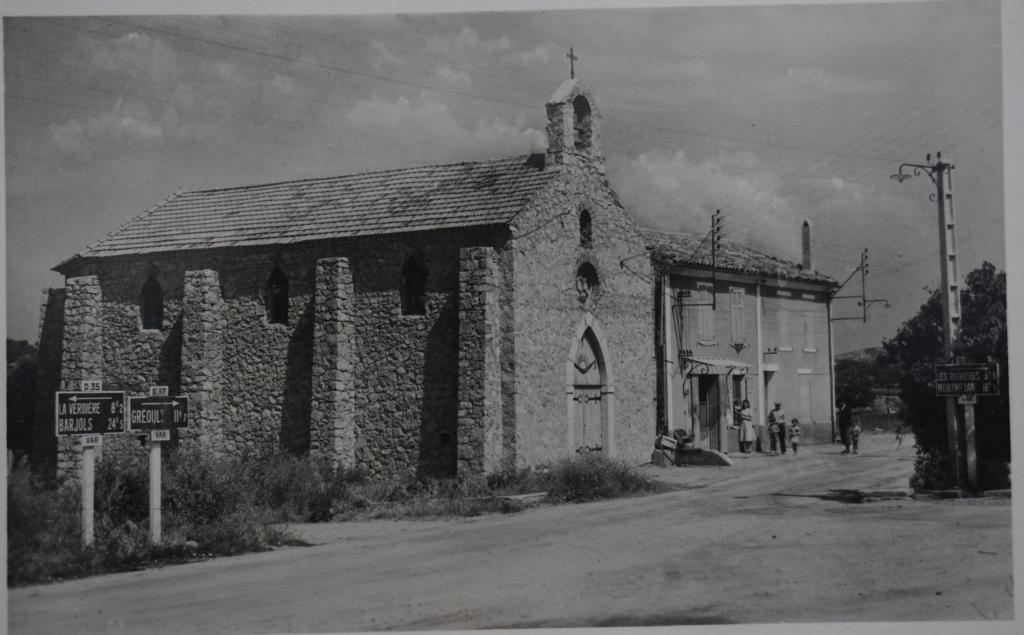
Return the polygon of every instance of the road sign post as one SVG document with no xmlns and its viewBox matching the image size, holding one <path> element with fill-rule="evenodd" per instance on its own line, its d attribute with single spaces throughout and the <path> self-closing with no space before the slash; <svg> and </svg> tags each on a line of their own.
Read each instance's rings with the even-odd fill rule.
<svg viewBox="0 0 1024 635">
<path fill-rule="evenodd" d="M 132 431 L 148 431 L 150 444 L 149 451 L 149 486 L 150 540 L 152 544 L 160 544 L 162 537 L 162 443 L 170 440 L 170 428 L 188 427 L 188 397 L 169 396 L 168 386 L 151 386 L 149 397 L 132 397 L 129 401 L 129 426 Z"/>
<path fill-rule="evenodd" d="M 149 452 L 149 474 L 150 538 L 151 543 L 155 545 L 160 544 L 162 536 L 162 508 L 161 485 L 162 467 L 161 463 L 162 453 L 162 443 L 158 441 L 151 441 Z"/>
<path fill-rule="evenodd" d="M 94 543 L 95 465 L 95 449 L 102 441 L 102 434 L 124 432 L 124 391 L 103 391 L 101 379 L 87 379 L 80 382 L 81 391 L 59 391 L 55 393 L 55 432 L 57 436 L 76 436 L 80 438 L 82 450 L 81 473 L 81 524 L 83 545 L 89 547 Z"/>
<path fill-rule="evenodd" d="M 89 547 L 94 543 L 94 512 L 95 490 L 95 446 L 100 443 L 101 435 L 90 435 L 82 438 L 83 455 L 82 460 L 81 503 L 82 539 L 84 546 Z"/>
<path fill-rule="evenodd" d="M 999 365 L 994 363 L 958 363 L 937 365 L 935 369 L 935 378 L 934 385 L 937 395 L 946 397 L 949 403 L 955 397 L 958 404 L 964 407 L 964 456 L 967 484 L 972 489 L 976 489 L 978 484 L 976 442 L 974 407 L 979 396 L 999 396 Z"/>
</svg>

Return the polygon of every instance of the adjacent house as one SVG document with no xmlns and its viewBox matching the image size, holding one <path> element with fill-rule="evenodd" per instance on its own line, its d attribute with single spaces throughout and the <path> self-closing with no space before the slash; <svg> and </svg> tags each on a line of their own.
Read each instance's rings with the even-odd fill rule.
<svg viewBox="0 0 1024 635">
<path fill-rule="evenodd" d="M 730 452 L 738 451 L 737 433 L 732 424 L 735 403 L 748 400 L 755 413 L 754 421 L 763 425 L 774 402 L 781 402 L 788 418 L 800 418 L 803 438 L 830 442 L 833 417 L 829 303 L 837 282 L 813 270 L 810 255 L 810 226 L 803 224 L 803 263 L 792 263 L 725 240 L 713 256 L 710 244 L 697 236 L 645 231 L 655 273 L 656 341 L 658 352 L 658 429 L 663 433 L 681 429 L 693 435 L 695 447 Z M 763 448 L 768 449 L 767 439 L 761 439 Z"/>
</svg>

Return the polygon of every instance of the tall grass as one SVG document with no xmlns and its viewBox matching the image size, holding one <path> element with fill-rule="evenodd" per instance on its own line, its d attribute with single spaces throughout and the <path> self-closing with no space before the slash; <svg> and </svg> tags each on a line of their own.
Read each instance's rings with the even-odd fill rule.
<svg viewBox="0 0 1024 635">
<path fill-rule="evenodd" d="M 27 469 L 14 470 L 8 481 L 8 585 L 15 586 L 204 557 L 265 550 L 279 544 L 297 544 L 282 527 L 281 523 L 383 518 L 420 518 L 465 516 L 522 510 L 522 502 L 506 496 L 546 490 L 553 502 L 573 502 L 662 491 L 665 485 L 641 475 L 628 465 L 596 454 L 571 457 L 539 470 L 508 467 L 481 478 L 369 480 L 359 472 L 333 469 L 328 463 L 284 454 L 219 458 L 199 449 L 169 451 L 162 474 L 163 545 L 149 544 L 148 471 L 144 456 L 108 457 L 99 463 L 96 476 L 95 544 L 88 549 L 81 545 L 80 494 L 78 483 L 46 484 L 34 479 Z"/>
</svg>

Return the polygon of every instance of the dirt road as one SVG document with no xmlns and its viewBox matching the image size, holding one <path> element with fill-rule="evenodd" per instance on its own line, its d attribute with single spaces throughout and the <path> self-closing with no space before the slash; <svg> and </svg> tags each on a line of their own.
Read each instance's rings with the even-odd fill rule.
<svg viewBox="0 0 1024 635">
<path fill-rule="evenodd" d="M 297 531 L 319 545 L 13 590 L 9 595 L 11 633 L 246 633 L 362 630 L 839 621 L 1012 619 L 1011 508 L 1009 499 L 917 500 L 902 498 L 914 459 L 911 446 L 896 450 L 891 436 L 866 437 L 862 454 L 843 457 L 833 445 L 802 448 L 800 455 L 737 457 L 732 468 L 644 468 L 685 488 L 661 495 L 579 505 L 544 507 L 517 514 L 455 521 L 343 523 L 299 526 Z M 880 499 L 857 503 L 863 492 Z"/>
</svg>

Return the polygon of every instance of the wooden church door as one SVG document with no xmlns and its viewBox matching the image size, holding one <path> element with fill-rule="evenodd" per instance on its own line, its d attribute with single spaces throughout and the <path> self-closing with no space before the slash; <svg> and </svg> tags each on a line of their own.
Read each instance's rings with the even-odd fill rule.
<svg viewBox="0 0 1024 635">
<path fill-rule="evenodd" d="M 586 333 L 579 343 L 577 356 L 575 361 L 574 398 L 576 402 L 574 421 L 574 437 L 578 451 L 604 451 L 604 437 L 602 391 L 602 369 L 592 336 Z"/>
</svg>

